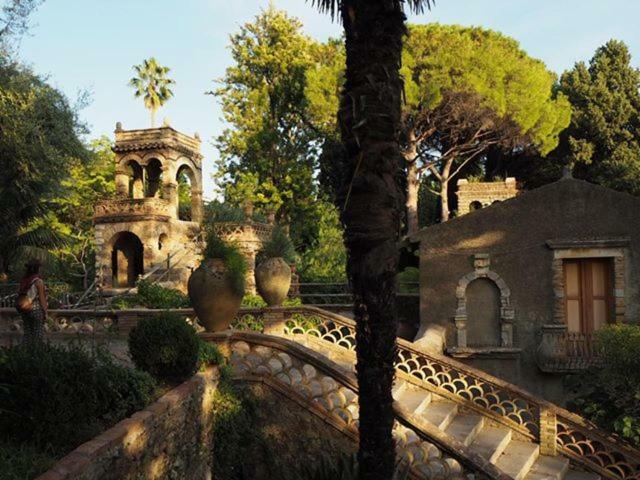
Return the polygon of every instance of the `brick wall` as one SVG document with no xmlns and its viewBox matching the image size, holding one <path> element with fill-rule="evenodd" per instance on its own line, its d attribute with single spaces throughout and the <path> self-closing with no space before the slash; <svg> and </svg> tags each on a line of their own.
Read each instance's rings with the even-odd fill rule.
<svg viewBox="0 0 640 480">
<path fill-rule="evenodd" d="M 188 479 L 209 479 L 211 470 L 210 464 L 212 443 L 211 427 L 212 423 L 212 400 L 218 384 L 218 371 L 214 367 L 198 374 L 163 396 L 156 402 L 82 445 L 56 463 L 52 469 L 40 476 L 36 480 L 103 480 L 140 479 L 151 480 L 163 478 Z"/>
</svg>

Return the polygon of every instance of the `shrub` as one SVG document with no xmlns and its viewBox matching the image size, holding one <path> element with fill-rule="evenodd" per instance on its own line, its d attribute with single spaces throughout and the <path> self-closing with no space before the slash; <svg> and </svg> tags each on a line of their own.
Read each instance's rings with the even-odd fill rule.
<svg viewBox="0 0 640 480">
<path fill-rule="evenodd" d="M 129 351 L 134 364 L 140 369 L 149 373 L 159 380 L 171 382 L 180 382 L 194 374 L 198 367 L 200 344 L 200 340 L 194 328 L 178 315 L 166 313 L 154 318 L 148 318 L 140 320 L 130 333 L 128 339 Z"/>
<path fill-rule="evenodd" d="M 257 258 L 257 264 L 267 259 L 281 257 L 288 263 L 294 263 L 297 257 L 294 246 L 291 240 L 282 227 L 275 227 L 273 230 L 269 239 L 258 253 Z"/>
<path fill-rule="evenodd" d="M 141 304 L 149 308 L 164 309 L 187 308 L 190 306 L 190 302 L 189 297 L 178 290 L 166 288 L 156 283 L 153 283 L 147 280 L 140 280 L 137 284 L 138 293 L 137 296 Z"/>
<path fill-rule="evenodd" d="M 199 339 L 199 350 L 198 361 L 200 370 L 208 365 L 222 365 L 224 362 L 224 357 L 216 345 Z"/>
<path fill-rule="evenodd" d="M 31 445 L 0 441 L 0 465 L 2 465 L 2 472 L 0 476 L 3 480 L 22 480 L 36 477 L 52 467 L 55 461 L 52 456 Z"/>
<path fill-rule="evenodd" d="M 245 288 L 245 280 L 247 268 L 246 260 L 238 247 L 234 244 L 223 241 L 211 228 L 207 234 L 206 241 L 206 245 L 204 253 L 205 258 L 215 258 L 222 259 L 225 263 L 232 280 L 233 288 L 236 294 L 240 296 L 244 296 Z"/>
<path fill-rule="evenodd" d="M 0 405 L 10 413 L 0 414 L 0 430 L 5 439 L 18 442 L 28 441 L 39 447 L 50 447 L 52 451 L 63 452 L 94 436 L 108 426 L 144 407 L 150 402 L 156 385 L 149 375 L 117 364 L 107 352 L 101 350 L 91 353 L 77 346 L 63 347 L 43 344 L 31 347 L 19 346 L 0 350 L 0 384 L 5 386 L 0 392 Z"/>
<path fill-rule="evenodd" d="M 631 325 L 611 325 L 596 332 L 596 348 L 600 357 L 598 364 L 579 375 L 569 379 L 569 386 L 578 395 L 569 403 L 569 407 L 605 429 L 615 432 L 640 447 L 640 359 L 637 352 L 640 351 L 640 327 Z"/>
</svg>

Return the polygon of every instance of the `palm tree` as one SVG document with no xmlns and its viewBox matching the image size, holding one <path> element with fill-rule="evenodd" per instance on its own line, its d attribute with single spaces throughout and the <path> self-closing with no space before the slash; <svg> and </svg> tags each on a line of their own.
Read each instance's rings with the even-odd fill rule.
<svg viewBox="0 0 640 480">
<path fill-rule="evenodd" d="M 129 81 L 129 85 L 135 89 L 134 95 L 136 98 L 143 97 L 145 107 L 150 110 L 152 129 L 155 125 L 155 115 L 158 109 L 164 105 L 169 99 L 173 97 L 173 92 L 170 87 L 176 82 L 166 76 L 171 68 L 161 66 L 154 57 L 144 60 L 142 64 L 133 66 L 136 76 Z"/>
<path fill-rule="evenodd" d="M 339 15 L 345 34 L 346 56 L 346 76 L 338 115 L 343 149 L 343 181 L 338 197 L 342 207 L 341 218 L 345 228 L 344 238 L 348 253 L 347 271 L 354 298 L 354 312 L 357 328 L 356 335 L 357 373 L 360 400 L 359 427 L 360 439 L 358 456 L 361 479 L 392 479 L 395 463 L 395 448 L 392 433 L 394 419 L 392 389 L 395 371 L 397 318 L 395 311 L 395 280 L 398 264 L 398 243 L 405 200 L 403 160 L 399 144 L 403 82 L 399 73 L 403 40 L 406 33 L 404 4 L 418 12 L 430 7 L 431 0 L 311 0 L 321 11 Z"/>
</svg>

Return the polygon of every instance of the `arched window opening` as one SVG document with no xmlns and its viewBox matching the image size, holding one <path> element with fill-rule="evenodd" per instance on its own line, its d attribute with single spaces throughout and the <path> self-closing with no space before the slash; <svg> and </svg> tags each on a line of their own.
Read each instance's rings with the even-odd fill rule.
<svg viewBox="0 0 640 480">
<path fill-rule="evenodd" d="M 177 175 L 178 193 L 178 216 L 179 220 L 188 221 L 192 221 L 192 191 L 194 184 L 194 176 L 192 170 L 187 166 L 182 166 L 178 171 Z"/>
<path fill-rule="evenodd" d="M 158 250 L 161 251 L 162 251 L 165 246 L 167 245 L 168 237 L 166 233 L 162 233 L 159 237 L 158 242 Z"/>
<path fill-rule="evenodd" d="M 477 201 L 474 201 L 470 203 L 469 208 L 470 211 L 473 211 L 481 209 L 483 206 L 481 202 Z"/>
<path fill-rule="evenodd" d="M 129 197 L 135 199 L 143 198 L 144 194 L 144 173 L 143 169 L 140 164 L 132 160 L 127 165 L 127 174 L 129 178 L 128 193 Z"/>
<path fill-rule="evenodd" d="M 153 159 L 147 164 L 146 168 L 145 197 L 161 197 L 162 173 L 162 166 L 161 162 L 157 159 Z"/>
<path fill-rule="evenodd" d="M 501 329 L 500 292 L 494 281 L 484 278 L 480 278 L 470 282 L 466 289 L 467 315 L 467 345 L 470 347 L 487 347 L 500 346 L 501 334 Z"/>
<path fill-rule="evenodd" d="M 143 245 L 139 238 L 134 234 L 130 232 L 121 232 L 116 235 L 112 250 L 112 265 L 113 281 L 112 283 L 115 288 L 129 288 L 134 287 L 139 276 L 143 274 Z"/>
</svg>

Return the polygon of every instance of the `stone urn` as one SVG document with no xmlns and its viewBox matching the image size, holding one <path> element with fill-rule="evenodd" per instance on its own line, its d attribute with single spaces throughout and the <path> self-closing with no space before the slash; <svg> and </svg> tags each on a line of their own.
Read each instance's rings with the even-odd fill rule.
<svg viewBox="0 0 640 480">
<path fill-rule="evenodd" d="M 221 259 L 204 259 L 200 265 L 191 275 L 188 282 L 188 292 L 191 302 L 201 324 L 209 332 L 215 332 L 228 329 L 241 306 L 242 296 L 235 291 L 225 262 Z"/>
<path fill-rule="evenodd" d="M 282 257 L 277 257 L 273 258 L 269 258 L 261 262 L 255 269 L 255 273 L 256 287 L 260 295 L 269 306 L 281 306 L 283 302 L 286 298 L 291 285 L 291 268 Z"/>
</svg>

